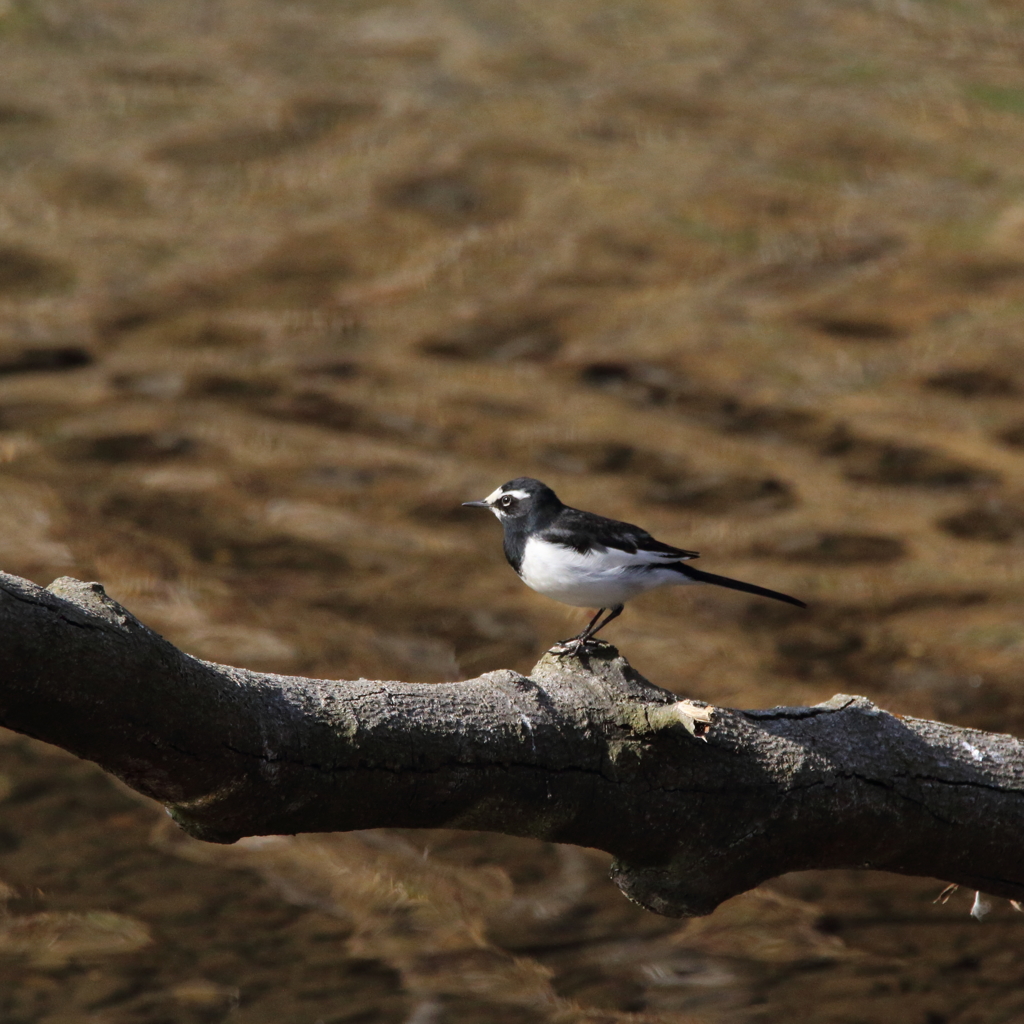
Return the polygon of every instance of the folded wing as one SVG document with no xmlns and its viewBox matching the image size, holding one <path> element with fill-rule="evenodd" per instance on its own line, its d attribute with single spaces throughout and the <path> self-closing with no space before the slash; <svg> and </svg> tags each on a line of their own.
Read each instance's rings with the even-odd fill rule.
<svg viewBox="0 0 1024 1024">
<path fill-rule="evenodd" d="M 544 537 L 551 542 L 572 548 L 582 554 L 601 549 L 612 549 L 639 556 L 638 562 L 648 561 L 655 564 L 698 558 L 699 552 L 674 547 L 660 542 L 640 527 L 571 508 L 565 508 L 551 527 L 544 532 Z"/>
</svg>

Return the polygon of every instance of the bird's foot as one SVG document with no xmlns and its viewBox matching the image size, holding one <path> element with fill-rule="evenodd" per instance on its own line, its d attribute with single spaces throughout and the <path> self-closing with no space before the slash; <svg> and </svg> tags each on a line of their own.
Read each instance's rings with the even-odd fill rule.
<svg viewBox="0 0 1024 1024">
<path fill-rule="evenodd" d="M 575 637 L 566 640 L 560 641 L 551 647 L 549 653 L 559 656 L 577 655 L 586 645 L 588 641 L 584 638 L 579 637 Z"/>
<path fill-rule="evenodd" d="M 559 642 L 550 648 L 549 653 L 559 657 L 570 656 L 575 656 L 588 649 L 593 649 L 607 646 L 606 642 L 601 639 L 580 635 Z"/>
</svg>

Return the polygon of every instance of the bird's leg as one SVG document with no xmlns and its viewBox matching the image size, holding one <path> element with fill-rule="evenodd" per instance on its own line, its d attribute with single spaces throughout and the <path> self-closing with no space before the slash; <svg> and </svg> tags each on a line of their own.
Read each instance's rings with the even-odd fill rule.
<svg viewBox="0 0 1024 1024">
<path fill-rule="evenodd" d="M 623 612 L 624 605 L 620 605 L 611 609 L 607 617 L 598 624 L 598 620 L 607 609 L 600 608 L 588 625 L 581 633 L 574 637 L 556 644 L 552 650 L 559 654 L 576 654 L 588 644 L 598 631 Z"/>
<path fill-rule="evenodd" d="M 605 610 L 604 608 L 600 608 L 583 631 L 572 639 L 584 640 L 589 639 L 589 637 L 593 635 L 595 625 L 601 617 Z"/>
<path fill-rule="evenodd" d="M 560 654 L 567 653 L 576 653 L 585 645 L 592 633 L 592 629 L 601 617 L 606 609 L 600 607 L 585 629 L 575 636 L 566 640 L 561 641 L 555 644 L 552 650 Z"/>
<path fill-rule="evenodd" d="M 625 606 L 621 604 L 611 609 L 608 615 L 600 624 L 595 627 L 594 625 L 597 615 L 584 632 L 583 637 L 584 641 L 590 640 L 602 629 L 622 613 Z"/>
</svg>

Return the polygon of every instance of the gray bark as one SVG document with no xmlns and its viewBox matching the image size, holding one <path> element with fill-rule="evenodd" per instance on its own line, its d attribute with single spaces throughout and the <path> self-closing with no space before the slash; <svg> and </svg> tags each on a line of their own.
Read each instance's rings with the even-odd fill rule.
<svg viewBox="0 0 1024 1024">
<path fill-rule="evenodd" d="M 141 792 L 164 803 L 180 826 L 198 839 L 226 843 L 248 835 L 350 830 L 387 826 L 480 829 L 600 848 L 614 854 L 613 879 L 629 897 L 656 912 L 674 916 L 708 914 L 722 901 L 785 871 L 856 866 L 934 877 L 1016 900 L 1024 899 L 1024 745 L 1016 738 L 889 714 L 862 697 L 839 695 L 818 706 L 745 711 L 718 708 L 705 710 L 645 681 L 607 644 L 579 657 L 544 656 L 528 678 L 507 669 L 450 684 L 321 680 L 267 674 L 204 662 L 180 651 L 107 597 L 100 585 L 62 578 L 46 588 L 0 573 L 0 725 L 45 740 L 95 762 Z"/>
</svg>

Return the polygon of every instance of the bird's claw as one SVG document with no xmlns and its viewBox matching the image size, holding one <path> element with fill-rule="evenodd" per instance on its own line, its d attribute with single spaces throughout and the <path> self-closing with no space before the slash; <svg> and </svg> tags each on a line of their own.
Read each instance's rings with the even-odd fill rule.
<svg viewBox="0 0 1024 1024">
<path fill-rule="evenodd" d="M 589 642 L 589 638 L 580 635 L 564 640 L 558 642 L 550 648 L 550 653 L 557 656 L 576 655 L 587 646 Z"/>
<path fill-rule="evenodd" d="M 605 642 L 601 639 L 590 637 L 577 636 L 559 642 L 551 647 L 549 653 L 559 657 L 579 655 L 585 649 L 605 646 Z"/>
</svg>

